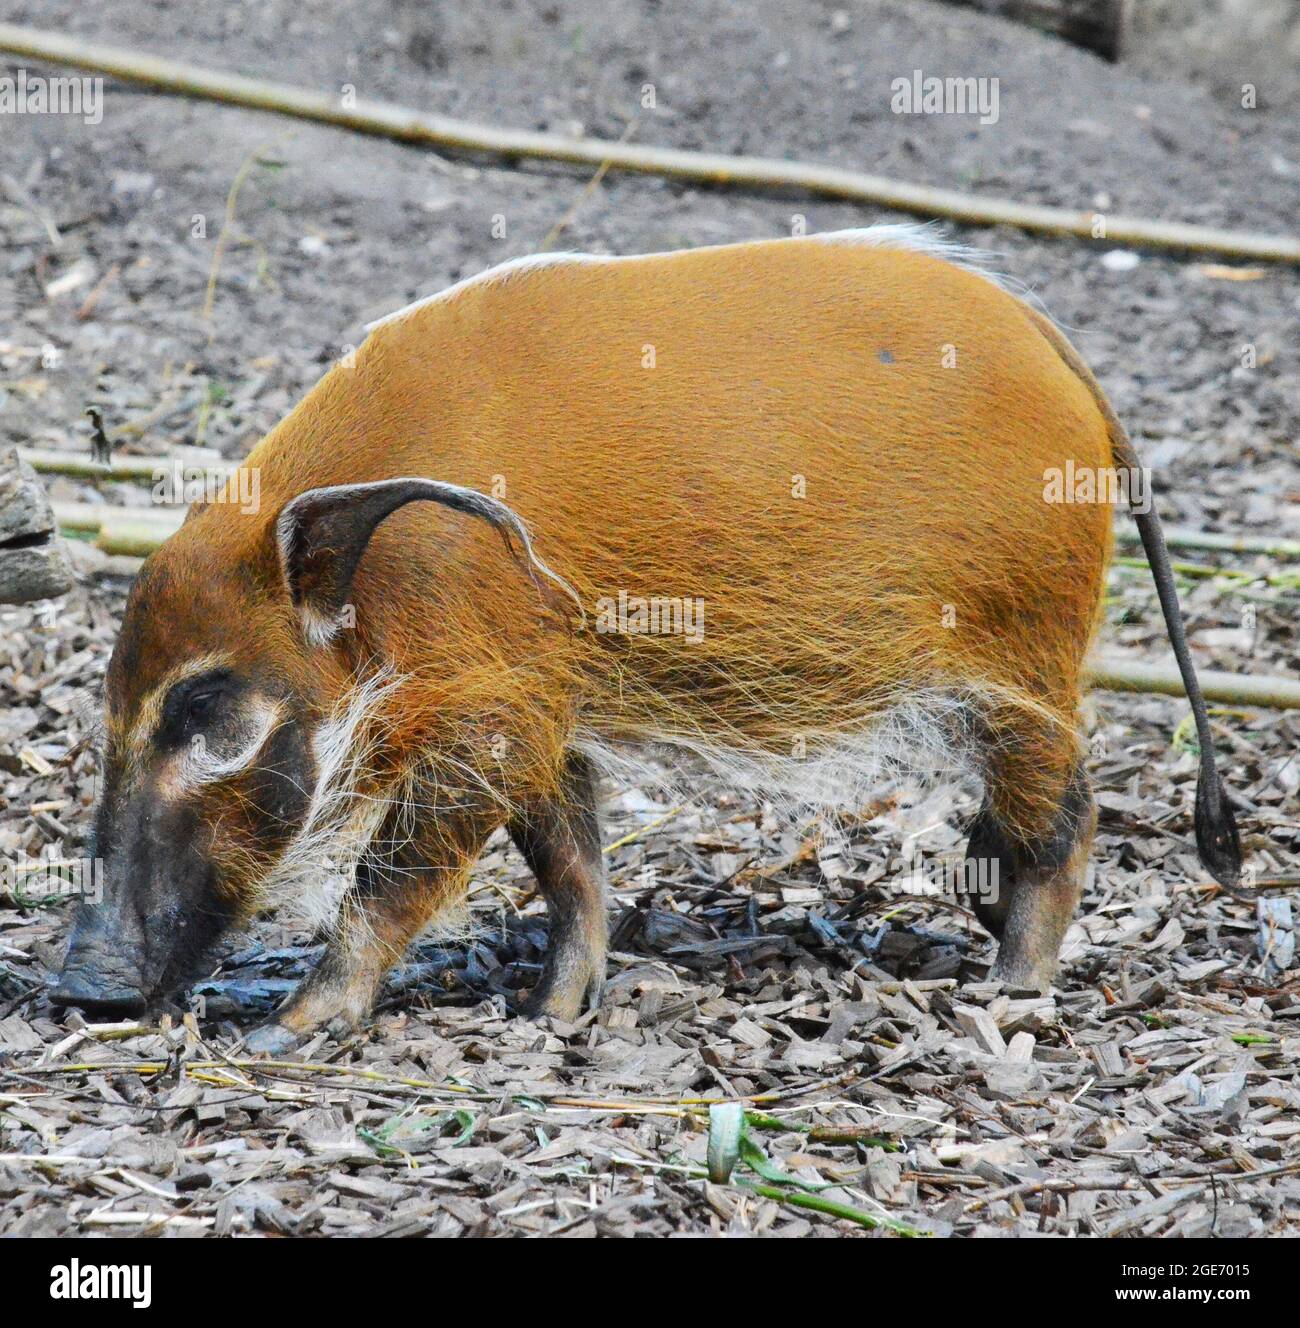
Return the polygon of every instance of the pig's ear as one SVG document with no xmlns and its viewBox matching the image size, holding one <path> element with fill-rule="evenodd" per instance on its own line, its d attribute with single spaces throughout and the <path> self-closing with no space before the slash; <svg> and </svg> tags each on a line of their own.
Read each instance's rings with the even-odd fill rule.
<svg viewBox="0 0 1300 1328">
<path fill-rule="evenodd" d="M 582 602 L 571 586 L 536 556 L 527 527 L 513 510 L 492 497 L 461 486 L 420 478 L 400 478 L 385 481 L 318 488 L 300 494 L 285 505 L 276 520 L 276 533 L 282 570 L 292 603 L 298 611 L 307 638 L 313 645 L 327 645 L 344 625 L 347 603 L 356 569 L 378 524 L 400 507 L 414 501 L 431 501 L 486 521 L 499 530 L 508 550 L 519 560 L 540 592 L 539 572 L 572 599 L 582 614 Z"/>
</svg>

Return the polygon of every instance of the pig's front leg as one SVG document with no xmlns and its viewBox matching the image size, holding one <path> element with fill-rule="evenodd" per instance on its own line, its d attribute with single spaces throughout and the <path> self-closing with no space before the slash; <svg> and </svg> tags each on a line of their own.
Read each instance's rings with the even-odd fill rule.
<svg viewBox="0 0 1300 1328">
<path fill-rule="evenodd" d="M 251 1053 L 274 1055 L 287 1051 L 324 1027 L 337 1038 L 355 1029 L 368 1014 L 388 970 L 399 961 L 414 938 L 439 911 L 464 895 L 473 865 L 497 822 L 490 820 L 447 820 L 432 818 L 414 833 L 396 817 L 382 826 L 359 864 L 356 881 L 344 896 L 336 922 L 319 963 L 269 1022 L 251 1032 L 244 1043 Z"/>
</svg>

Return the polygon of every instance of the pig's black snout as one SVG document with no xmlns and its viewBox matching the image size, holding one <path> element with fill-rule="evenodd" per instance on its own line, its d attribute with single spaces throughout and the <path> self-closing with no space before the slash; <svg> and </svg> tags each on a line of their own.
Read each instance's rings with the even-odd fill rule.
<svg viewBox="0 0 1300 1328">
<path fill-rule="evenodd" d="M 92 1013 L 121 1015 L 127 1017 L 143 1014 L 146 1003 L 143 994 L 137 989 L 105 982 L 101 975 L 80 971 L 70 971 L 65 968 L 57 984 L 50 993 L 51 1002 L 61 1006 L 75 1006 Z"/>
<path fill-rule="evenodd" d="M 96 1013 L 139 1014 L 145 1010 L 146 997 L 141 984 L 143 942 L 124 932 L 104 907 L 84 908 L 75 923 L 61 974 L 50 995 L 52 1002 L 64 1006 L 77 1006 Z"/>
</svg>

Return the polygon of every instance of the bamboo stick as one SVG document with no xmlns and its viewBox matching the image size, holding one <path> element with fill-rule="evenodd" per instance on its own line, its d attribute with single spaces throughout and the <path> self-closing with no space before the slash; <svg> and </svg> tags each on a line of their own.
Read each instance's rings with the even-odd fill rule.
<svg viewBox="0 0 1300 1328">
<path fill-rule="evenodd" d="M 101 523 L 95 545 L 105 553 L 143 558 L 155 550 L 174 530 L 160 532 L 158 520 L 127 513 L 121 513 L 106 517 Z"/>
<path fill-rule="evenodd" d="M 75 452 L 50 449 L 20 448 L 18 454 L 38 472 L 95 480 L 156 482 L 161 472 L 168 472 L 177 462 L 183 466 L 200 468 L 214 475 L 237 468 L 237 463 L 226 461 L 217 452 L 207 449 L 180 449 L 166 456 L 115 456 L 108 468 L 94 461 L 88 452 Z"/>
<path fill-rule="evenodd" d="M 1029 204 L 900 181 L 844 168 L 766 158 L 689 151 L 478 125 L 389 103 L 359 102 L 349 107 L 319 93 L 12 24 L 0 24 L 0 51 L 109 75 L 161 90 L 279 114 L 406 142 L 511 159 L 532 158 L 687 180 L 718 186 L 793 190 L 973 225 L 1007 225 L 1031 232 L 1071 236 L 1112 246 L 1125 244 L 1271 262 L 1300 263 L 1300 237 L 1233 232 L 1201 225 L 1105 215 L 1103 234 L 1097 234 L 1100 218 L 1095 212 Z"/>
<path fill-rule="evenodd" d="M 55 518 L 64 531 L 97 533 L 96 546 L 107 553 L 147 556 L 178 528 L 183 518 L 182 510 L 162 508 L 142 511 L 76 503 L 54 503 Z M 1300 681 L 1278 677 L 1233 674 L 1211 670 L 1197 670 L 1206 699 L 1222 704 L 1300 710 Z M 1096 662 L 1089 671 L 1090 684 L 1101 689 L 1182 696 L 1186 693 L 1176 667 L 1111 657 Z M 644 833 L 659 821 L 639 828 L 607 848 L 606 853 Z M 667 820 L 681 808 L 674 808 L 658 820 Z"/>
<path fill-rule="evenodd" d="M 1191 579 L 1212 579 L 1217 578 L 1240 584 L 1261 581 L 1270 586 L 1293 589 L 1300 585 L 1300 571 L 1278 572 L 1264 572 L 1256 570 L 1245 570 L 1179 560 L 1173 560 L 1170 564 L 1171 569 L 1176 575 Z M 1113 567 L 1117 569 L 1134 570 L 1147 573 L 1150 568 L 1146 556 L 1138 557 L 1121 557 L 1114 560 Z"/>
<path fill-rule="evenodd" d="M 137 480 L 155 481 L 159 471 L 179 462 L 184 465 L 201 466 L 213 474 L 236 469 L 239 462 L 225 460 L 213 449 L 182 449 L 161 457 L 117 456 L 107 469 L 91 460 L 88 454 L 49 449 L 20 448 L 18 455 L 40 473 L 63 474 L 72 477 L 120 481 Z M 1217 532 L 1204 532 L 1186 528 L 1165 527 L 1165 542 L 1170 548 L 1244 554 L 1260 554 L 1284 560 L 1300 560 L 1300 540 L 1240 535 Z M 1126 547 L 1140 545 L 1139 533 L 1125 523 L 1116 527 L 1115 540 Z"/>
<path fill-rule="evenodd" d="M 86 454 L 52 449 L 20 448 L 18 455 L 40 473 L 67 475 L 71 477 L 120 481 L 155 480 L 160 468 L 166 468 L 178 461 L 185 465 L 201 466 L 212 473 L 236 469 L 239 462 L 225 460 L 213 449 L 178 449 L 169 455 L 157 457 L 116 456 L 109 469 L 99 465 Z M 1244 554 L 1260 554 L 1283 560 L 1300 560 L 1300 540 L 1197 531 L 1189 528 L 1165 527 L 1165 542 L 1170 548 Z M 1140 535 L 1127 522 L 1116 526 L 1116 542 L 1127 547 L 1140 546 Z"/>
<path fill-rule="evenodd" d="M 1300 560 L 1300 540 L 1234 535 L 1229 533 L 1207 532 L 1167 526 L 1164 531 L 1165 541 L 1170 548 L 1177 548 L 1247 554 L 1261 554 L 1283 560 Z M 1115 531 L 1117 542 L 1129 546 L 1141 545 L 1139 532 L 1126 523 Z"/>
<path fill-rule="evenodd" d="M 1280 677 L 1232 674 L 1220 671 L 1198 669 L 1197 674 L 1206 700 L 1223 704 L 1285 709 L 1300 709 L 1300 681 Z M 1097 661 L 1087 672 L 1092 686 L 1106 690 L 1184 696 L 1186 692 L 1177 669 L 1172 666 L 1160 665 L 1110 656 Z"/>
<path fill-rule="evenodd" d="M 177 530 L 184 519 L 186 509 L 177 507 L 161 507 L 141 509 L 131 509 L 101 504 L 73 502 L 56 502 L 52 504 L 55 519 L 63 531 L 99 533 L 107 523 L 111 528 L 125 519 L 142 530 L 147 527 L 153 527 L 159 543 Z"/>
</svg>

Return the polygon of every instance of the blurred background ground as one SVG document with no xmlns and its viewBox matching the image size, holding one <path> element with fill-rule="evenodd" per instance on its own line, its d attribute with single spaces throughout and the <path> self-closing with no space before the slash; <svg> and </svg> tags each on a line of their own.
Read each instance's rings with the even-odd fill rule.
<svg viewBox="0 0 1300 1328">
<path fill-rule="evenodd" d="M 0 1232 L 573 1232 L 838 1234 L 862 1229 L 695 1176 L 705 1140 L 689 1098 L 753 1094 L 773 1116 L 841 1133 L 771 1132 L 762 1141 L 786 1168 L 857 1208 L 941 1233 L 1283 1234 L 1298 1218 L 1294 938 L 1208 885 L 1190 845 L 1194 768 L 1176 701 L 1095 693 L 1089 708 L 1101 816 L 1096 878 L 1068 942 L 1057 997 L 1038 1002 L 979 986 L 992 943 L 960 910 L 898 892 L 904 834 L 936 853 L 959 849 L 961 804 L 932 806 L 898 790 L 828 845 L 716 790 L 679 811 L 643 790 L 612 789 L 607 839 L 635 836 L 613 852 L 615 956 L 607 1008 L 577 1030 L 505 1021 L 501 996 L 533 981 L 543 925 L 522 863 L 502 846 L 484 861 L 475 894 L 483 939 L 455 953 L 415 952 L 366 1037 L 305 1052 L 322 1070 L 253 1071 L 220 1064 L 245 1025 L 305 969 L 310 940 L 263 921 L 215 967 L 196 1027 L 124 1037 L 60 1023 L 42 994 L 60 953 L 64 909 L 0 907 Z M 931 3 L 510 3 L 482 9 L 417 3 L 174 6 L 125 0 L 108 11 L 47 0 L 11 6 L 10 19 L 247 73 L 509 125 L 640 141 L 808 159 L 1031 201 L 1274 232 L 1294 228 L 1300 178 L 1300 125 L 1273 42 L 1225 41 L 1215 59 L 1167 26 L 1118 67 L 1012 24 Z M 0 443 L 86 450 L 85 404 L 100 403 L 111 426 L 174 406 L 121 451 L 162 455 L 185 443 L 240 457 L 379 313 L 540 245 L 584 193 L 584 174 L 461 159 L 110 85 L 99 126 L 47 115 L 0 122 Z M 1158 476 L 1161 513 L 1181 526 L 1300 538 L 1298 274 L 968 229 L 1071 332 Z M 53 608 L 0 609 L 0 849 L 7 857 L 83 847 L 95 782 L 86 737 L 126 586 L 83 549 L 84 584 Z M 609 176 L 577 209 L 556 247 L 632 253 L 900 219 L 871 209 Z M 1297 675 L 1295 564 L 1189 554 L 1182 592 L 1197 659 L 1210 668 Z M 1228 711 L 1215 717 L 1228 777 L 1258 873 L 1293 876 L 1300 858 L 1298 718 L 1279 712 Z M 1000 120 L 891 114 L 890 81 L 912 73 L 1000 79 Z M 1146 571 L 1117 567 L 1102 645 L 1165 662 L 1169 649 Z M 247 165 L 210 320 L 202 312 L 227 193 Z M 139 487 L 99 484 L 110 501 L 144 502 Z M 55 499 L 87 499 L 87 485 L 53 480 Z M 892 1151 L 845 1139 L 848 1126 L 889 1141 Z M 1240 106 L 1242 83 L 1259 86 L 1257 109 Z"/>
</svg>

